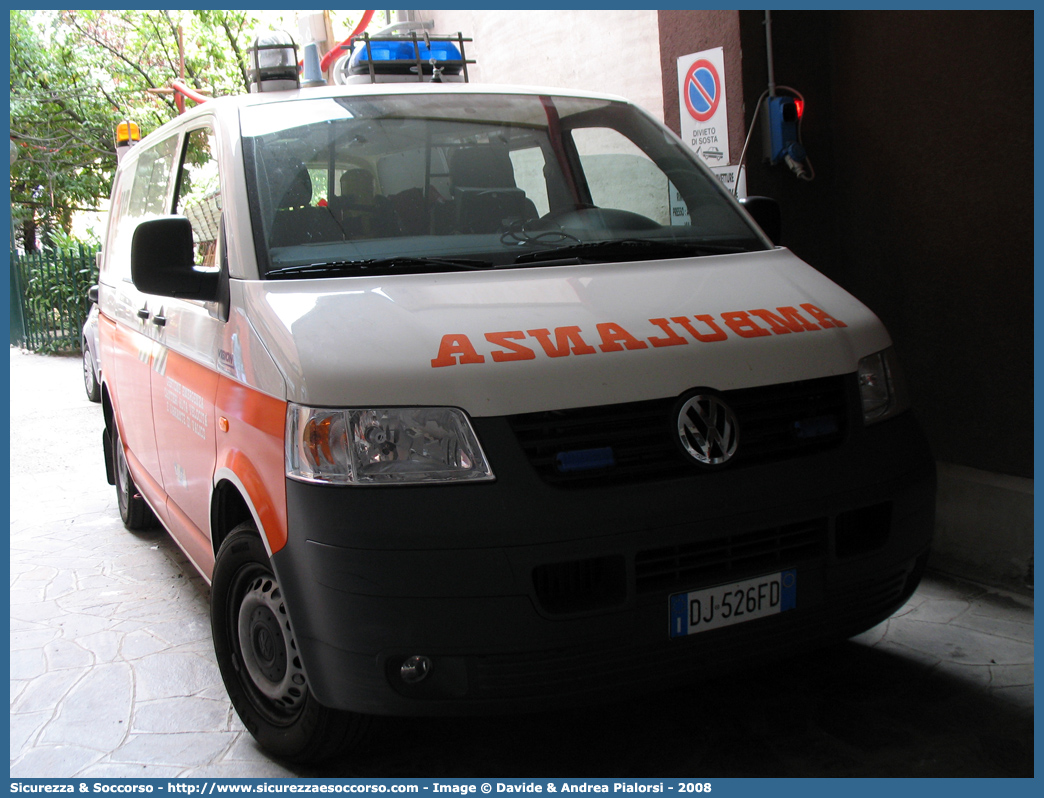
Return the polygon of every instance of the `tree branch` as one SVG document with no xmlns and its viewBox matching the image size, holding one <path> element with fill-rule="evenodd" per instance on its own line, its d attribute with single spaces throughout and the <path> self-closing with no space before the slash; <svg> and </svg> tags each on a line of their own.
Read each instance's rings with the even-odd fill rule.
<svg viewBox="0 0 1044 798">
<path fill-rule="evenodd" d="M 141 76 L 149 88 L 157 88 L 150 74 L 137 63 L 89 31 L 83 28 L 75 18 L 71 18 L 71 25 L 89 39 L 97 44 L 120 61 L 130 67 L 132 71 Z M 170 101 L 166 101 L 172 110 L 176 110 L 174 103 Z"/>
<path fill-rule="evenodd" d="M 243 54 L 238 45 L 236 36 L 231 29 L 226 19 L 222 19 L 221 25 L 226 34 L 236 59 L 237 65 L 242 78 L 244 90 L 249 91 L 250 86 L 247 67 Z M 240 18 L 240 29 L 241 27 L 245 18 Z"/>
</svg>

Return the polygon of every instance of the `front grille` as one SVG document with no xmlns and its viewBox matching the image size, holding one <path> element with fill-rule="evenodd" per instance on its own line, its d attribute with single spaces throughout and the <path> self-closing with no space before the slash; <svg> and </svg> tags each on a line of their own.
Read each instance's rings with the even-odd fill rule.
<svg viewBox="0 0 1044 798">
<path fill-rule="evenodd" d="M 699 468 L 682 452 L 676 431 L 676 397 L 623 404 L 523 414 L 509 417 L 509 422 L 535 471 L 548 483 L 564 486 L 641 482 L 694 473 Z M 737 415 L 740 431 L 739 449 L 733 463 L 737 467 L 776 460 L 831 448 L 843 440 L 847 426 L 846 377 L 841 376 L 724 392 L 723 397 Z M 598 452 L 591 469 L 563 469 L 561 455 Z"/>
<path fill-rule="evenodd" d="M 667 592 L 723 582 L 757 573 L 763 573 L 824 557 L 829 547 L 829 523 L 827 517 L 704 541 L 698 541 L 639 552 L 635 559 L 636 589 L 638 593 Z"/>
<path fill-rule="evenodd" d="M 689 680 L 694 669 L 714 669 L 792 653 L 827 641 L 855 635 L 890 615 L 906 600 L 919 572 L 909 565 L 864 581 L 827 587 L 821 602 L 813 606 L 798 605 L 801 610 L 682 638 L 667 639 L 667 604 L 663 604 L 663 640 L 628 645 L 618 641 L 596 645 L 584 644 L 548 650 L 477 657 L 470 663 L 470 691 L 475 697 L 577 696 L 598 690 L 626 689 L 642 684 L 663 688 L 681 679 Z"/>
<path fill-rule="evenodd" d="M 625 557 L 617 555 L 537 566 L 533 572 L 533 583 L 538 602 L 549 613 L 569 613 L 609 607 L 621 604 L 626 598 L 627 590 Z"/>
</svg>

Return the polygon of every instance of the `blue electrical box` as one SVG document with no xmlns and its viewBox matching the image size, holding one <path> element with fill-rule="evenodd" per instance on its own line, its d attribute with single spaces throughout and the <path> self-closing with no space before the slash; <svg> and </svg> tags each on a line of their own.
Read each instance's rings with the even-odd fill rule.
<svg viewBox="0 0 1044 798">
<path fill-rule="evenodd" d="M 793 145 L 800 147 L 798 140 L 798 124 L 800 116 L 798 102 L 794 97 L 777 97 L 768 97 L 769 143 L 769 159 L 772 164 L 778 163 L 788 154 L 793 155 Z"/>
</svg>

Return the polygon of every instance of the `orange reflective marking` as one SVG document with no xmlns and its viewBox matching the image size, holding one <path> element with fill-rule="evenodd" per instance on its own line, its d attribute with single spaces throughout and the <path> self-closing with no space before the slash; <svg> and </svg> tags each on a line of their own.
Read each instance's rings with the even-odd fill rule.
<svg viewBox="0 0 1044 798">
<path fill-rule="evenodd" d="M 284 431 L 286 420 L 286 401 L 269 396 L 222 375 L 219 380 L 216 402 L 216 411 L 228 420 L 229 431 L 217 439 L 217 470 L 227 469 L 235 473 L 247 494 L 247 499 L 256 512 L 273 552 L 280 550 L 287 542 L 286 497 L 284 455 Z"/>
<path fill-rule="evenodd" d="M 750 313 L 756 316 L 769 324 L 774 334 L 785 334 L 791 332 L 813 331 L 820 328 L 806 319 L 793 307 L 778 307 L 778 315 L 766 309 L 759 309 L 751 310 Z"/>
<path fill-rule="evenodd" d="M 618 352 L 625 348 L 629 350 L 646 349 L 649 345 L 639 340 L 617 323 L 603 323 L 595 325 L 602 340 L 599 348 L 604 352 Z"/>
<path fill-rule="evenodd" d="M 501 351 L 495 350 L 491 352 L 492 359 L 496 362 L 514 361 L 535 359 L 536 355 L 534 351 L 528 347 L 515 343 L 511 339 L 525 339 L 525 333 L 520 330 L 508 332 L 488 333 L 484 336 L 489 342 L 503 347 L 510 351 Z"/>
<path fill-rule="evenodd" d="M 661 328 L 668 336 L 663 338 L 653 336 L 648 339 L 651 344 L 656 348 L 677 345 L 684 345 L 689 343 L 684 337 L 679 335 L 671 328 L 670 323 L 666 318 L 649 319 L 649 322 Z"/>
<path fill-rule="evenodd" d="M 702 323 L 711 329 L 712 333 L 705 333 L 698 331 L 687 317 L 672 317 L 672 321 L 677 323 L 684 327 L 691 336 L 698 341 L 706 343 L 722 341 L 727 339 L 727 333 L 719 327 L 712 316 L 706 314 L 694 316 L 696 320 Z"/>
<path fill-rule="evenodd" d="M 551 332 L 547 329 L 534 329 L 528 331 L 528 335 L 536 339 L 548 356 L 554 358 L 566 356 L 570 354 L 579 355 L 594 354 L 597 350 L 585 342 L 581 336 L 581 329 L 577 326 L 555 328 L 555 343 L 551 343 Z"/>
<path fill-rule="evenodd" d="M 460 364 L 483 363 L 485 358 L 477 353 L 467 335 L 460 334 L 456 335 L 444 335 L 442 339 L 437 357 L 431 361 L 432 367 L 442 367 Z"/>
<path fill-rule="evenodd" d="M 164 348 L 163 371 L 152 371 L 152 422 L 159 454 L 163 487 L 167 495 L 168 529 L 189 556 L 209 578 L 213 559 L 210 531 L 211 488 L 215 461 L 214 399 L 218 378 L 213 370 L 174 351 Z"/>
<path fill-rule="evenodd" d="M 805 303 L 800 306 L 816 319 L 823 328 L 841 327 L 842 328 L 847 326 L 845 323 L 831 316 L 824 311 L 809 303 Z"/>
<path fill-rule="evenodd" d="M 749 338 L 767 336 L 772 334 L 770 331 L 757 325 L 750 317 L 749 313 L 742 311 L 730 312 L 721 314 L 724 322 L 729 328 L 742 337 Z"/>
<path fill-rule="evenodd" d="M 560 358 L 568 356 L 631 351 L 688 344 L 690 340 L 672 325 L 677 326 L 698 343 L 713 343 L 727 340 L 730 336 L 726 329 L 739 338 L 749 339 L 846 327 L 845 323 L 812 304 L 805 303 L 800 307 L 819 324 L 809 320 L 798 309 L 791 306 L 779 306 L 774 311 L 765 308 L 723 312 L 716 316 L 709 314 L 648 319 L 648 323 L 664 336 L 645 333 L 644 340 L 616 322 L 595 323 L 595 331 L 601 341 L 597 349 L 587 343 L 579 326 L 556 327 L 553 331 L 546 328 L 483 333 L 486 342 L 503 348 L 489 350 L 489 357 L 495 363 L 535 359 L 540 350 L 549 358 Z M 433 368 L 470 364 L 486 364 L 486 356 L 476 348 L 466 333 L 442 335 L 437 356 L 430 361 Z M 528 337 L 539 343 L 540 349 L 520 343 Z M 756 319 L 768 324 L 767 328 L 760 325 Z"/>
</svg>

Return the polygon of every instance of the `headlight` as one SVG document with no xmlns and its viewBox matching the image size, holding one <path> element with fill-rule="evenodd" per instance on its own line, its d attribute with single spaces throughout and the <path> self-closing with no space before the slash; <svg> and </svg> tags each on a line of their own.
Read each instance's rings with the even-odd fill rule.
<svg viewBox="0 0 1044 798">
<path fill-rule="evenodd" d="M 864 421 L 865 424 L 872 424 L 895 416 L 909 408 L 909 399 L 905 382 L 894 349 L 890 347 L 882 351 L 864 358 L 859 362 L 858 375 Z"/>
<path fill-rule="evenodd" d="M 353 485 L 376 485 L 486 481 L 495 479 L 466 415 L 456 408 L 398 408 L 342 409 L 309 408 L 290 403 L 288 407 L 285 444 L 286 473 L 291 478 L 308 482 Z"/>
</svg>

